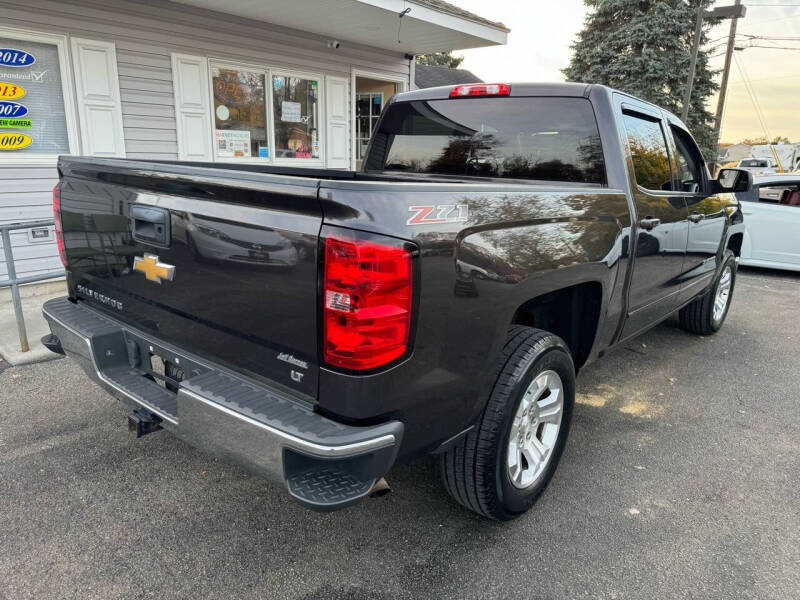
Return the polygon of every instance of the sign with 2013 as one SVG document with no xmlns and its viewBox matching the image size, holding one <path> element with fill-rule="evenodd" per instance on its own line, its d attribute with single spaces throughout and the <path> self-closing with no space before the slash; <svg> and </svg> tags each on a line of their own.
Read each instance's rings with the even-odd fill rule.
<svg viewBox="0 0 800 600">
<path fill-rule="evenodd" d="M 0 48 L 0 66 L 9 67 L 27 67 L 33 65 L 35 62 L 35 57 L 31 54 L 22 50 L 11 48 Z"/>
<path fill-rule="evenodd" d="M 26 93 L 26 89 L 16 84 L 0 81 L 0 100 L 12 100 L 22 98 Z"/>
</svg>

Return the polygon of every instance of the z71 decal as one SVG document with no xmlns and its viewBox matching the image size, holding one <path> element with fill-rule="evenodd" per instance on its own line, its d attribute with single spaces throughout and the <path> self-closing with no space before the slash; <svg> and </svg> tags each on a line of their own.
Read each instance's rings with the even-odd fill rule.
<svg viewBox="0 0 800 600">
<path fill-rule="evenodd" d="M 449 204 L 447 205 L 421 205 L 408 207 L 409 212 L 415 213 L 407 221 L 408 226 L 460 222 L 464 222 L 468 220 L 468 205 L 464 204 L 455 205 Z"/>
</svg>

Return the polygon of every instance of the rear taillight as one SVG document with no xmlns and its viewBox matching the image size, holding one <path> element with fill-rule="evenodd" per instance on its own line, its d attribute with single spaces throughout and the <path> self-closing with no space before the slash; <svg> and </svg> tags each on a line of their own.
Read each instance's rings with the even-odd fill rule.
<svg viewBox="0 0 800 600">
<path fill-rule="evenodd" d="M 59 184 L 57 184 L 53 189 L 53 202 L 54 224 L 56 238 L 59 256 L 65 268 L 67 265 L 67 260 L 66 256 L 60 209 L 60 189 Z"/>
<path fill-rule="evenodd" d="M 323 292 L 324 348 L 324 361 L 333 366 L 355 370 L 371 369 L 388 363 L 404 355 L 409 345 L 412 303 L 412 255 L 405 245 L 391 241 L 381 242 L 336 234 L 328 236 L 325 241 L 324 284 Z"/>
<path fill-rule="evenodd" d="M 510 88 L 509 84 L 504 84 L 479 84 L 457 85 L 451 91 L 450 98 L 470 97 L 481 96 L 508 96 L 510 92 Z"/>
</svg>

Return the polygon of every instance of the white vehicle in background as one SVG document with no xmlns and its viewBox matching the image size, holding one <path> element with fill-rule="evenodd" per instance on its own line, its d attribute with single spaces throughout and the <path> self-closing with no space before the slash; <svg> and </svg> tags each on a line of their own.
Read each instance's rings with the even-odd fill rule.
<svg viewBox="0 0 800 600">
<path fill-rule="evenodd" d="M 777 175 L 755 177 L 752 191 L 735 194 L 741 203 L 746 228 L 742 245 L 740 261 L 740 265 L 800 271 L 800 174 L 781 174 Z"/>
<path fill-rule="evenodd" d="M 756 175 L 766 175 L 778 173 L 779 171 L 777 163 L 774 159 L 762 158 L 749 158 L 740 160 L 736 168 L 748 171 Z"/>
</svg>

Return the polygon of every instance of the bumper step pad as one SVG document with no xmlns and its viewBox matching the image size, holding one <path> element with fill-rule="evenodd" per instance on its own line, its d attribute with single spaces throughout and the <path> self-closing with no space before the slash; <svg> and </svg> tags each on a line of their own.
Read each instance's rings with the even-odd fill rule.
<svg viewBox="0 0 800 600">
<path fill-rule="evenodd" d="M 318 510 L 325 510 L 329 508 L 339 508 L 365 497 L 371 490 L 376 480 L 372 479 L 365 481 L 360 480 L 350 473 L 335 468 L 322 467 L 293 476 L 287 479 L 288 490 L 293 497 L 302 503 Z"/>
</svg>

